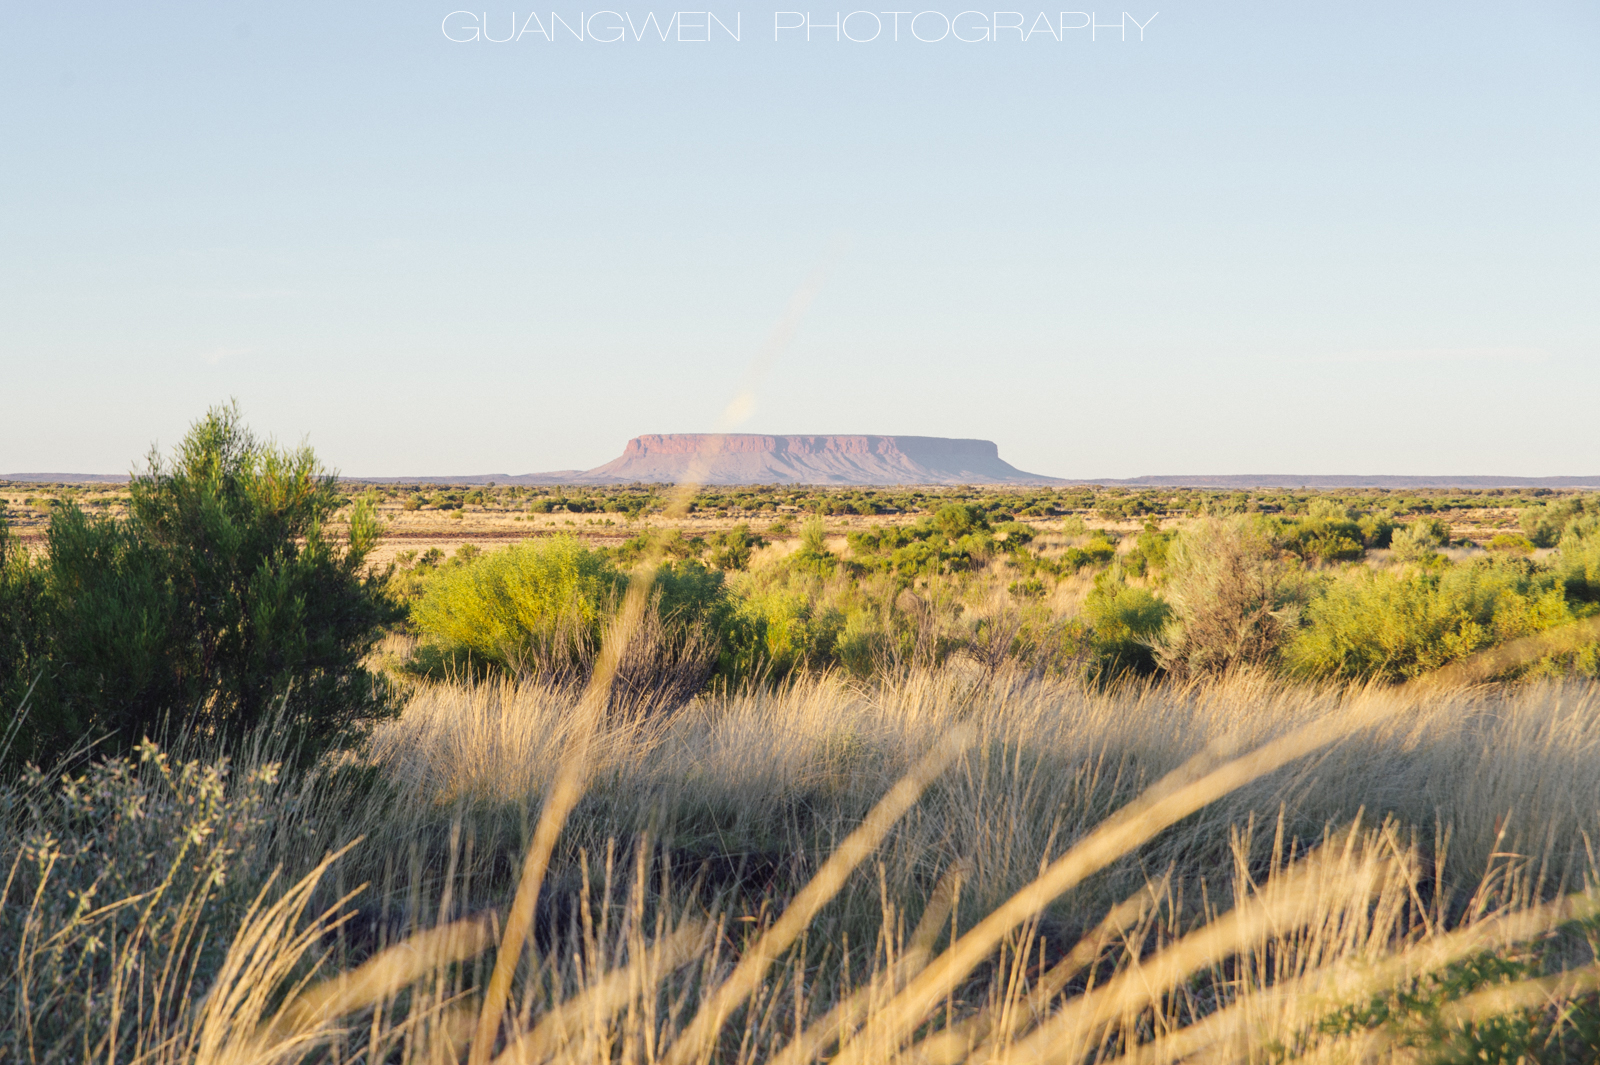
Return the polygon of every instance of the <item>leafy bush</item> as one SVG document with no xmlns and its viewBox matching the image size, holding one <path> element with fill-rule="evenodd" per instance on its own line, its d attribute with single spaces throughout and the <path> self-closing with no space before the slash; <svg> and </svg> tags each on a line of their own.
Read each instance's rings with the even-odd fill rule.
<svg viewBox="0 0 1600 1065">
<path fill-rule="evenodd" d="M 658 613 L 664 618 L 698 622 L 710 621 L 714 627 L 725 619 L 727 612 L 727 598 L 724 573 L 708 568 L 697 560 L 689 559 L 665 564 L 657 568 L 653 589 Z"/>
<path fill-rule="evenodd" d="M 1390 543 L 1393 558 L 1398 561 L 1407 562 L 1421 561 L 1435 555 L 1438 549 L 1448 540 L 1449 531 L 1439 519 L 1421 519 L 1400 527 L 1393 533 Z"/>
<path fill-rule="evenodd" d="M 837 567 L 838 558 L 827 550 L 824 525 L 820 518 L 813 518 L 803 526 L 799 548 L 788 559 L 790 566 L 798 570 L 809 572 L 825 577 L 831 575 Z"/>
<path fill-rule="evenodd" d="M 47 663 L 43 656 L 44 570 L 32 563 L 25 548 L 10 530 L 4 516 L 0 514 L 0 701 L 0 714 L 11 715 L 23 708 L 31 690 L 43 676 Z M 14 738 L 14 730 L 9 730 L 0 741 L 0 763 L 4 762 Z"/>
<path fill-rule="evenodd" d="M 38 589 L 27 667 L 38 679 L 26 716 L 15 724 L 14 757 L 51 761 L 84 739 L 101 741 L 108 751 L 123 750 L 169 723 L 217 737 L 236 736 L 280 714 L 304 760 L 351 737 L 394 709 L 383 684 L 361 664 L 384 627 L 401 616 L 380 575 L 367 575 L 366 559 L 380 532 L 369 498 L 350 506 L 348 541 L 336 544 L 323 530 L 343 502 L 333 476 L 322 468 L 309 448 L 287 451 L 259 442 L 243 427 L 236 405 L 216 408 L 194 425 L 169 462 L 152 452 L 148 470 L 131 479 L 128 519 L 90 518 L 70 503 L 53 514 L 48 534 L 49 552 L 35 579 L 8 578 L 8 585 Z M 12 675 L 0 683 L 9 690 L 33 679 Z"/>
<path fill-rule="evenodd" d="M 1129 585 L 1115 568 L 1096 579 L 1095 587 L 1085 601 L 1085 613 L 1092 627 L 1094 647 L 1098 657 L 1092 670 L 1103 679 L 1123 673 L 1148 674 L 1155 672 L 1158 664 L 1154 642 L 1171 615 L 1170 605 L 1146 589 Z"/>
<path fill-rule="evenodd" d="M 1026 546 L 1033 541 L 1035 535 L 1033 529 L 1025 523 L 1014 521 L 1007 521 L 993 526 L 993 532 L 996 540 L 1002 542 L 1006 550 L 1015 551 Z"/>
<path fill-rule="evenodd" d="M 626 581 L 603 553 L 583 546 L 575 537 L 563 536 L 513 545 L 484 555 L 467 564 L 438 571 L 412 610 L 412 621 L 433 654 L 445 659 L 455 655 L 515 671 L 537 671 L 555 662 L 571 662 L 579 653 L 579 644 L 595 642 Z"/>
<path fill-rule="evenodd" d="M 1360 515 L 1353 509 L 1320 499 L 1312 502 L 1307 517 L 1269 520 L 1264 523 L 1277 544 L 1306 561 L 1326 563 L 1357 560 L 1363 557 L 1368 534 L 1358 519 Z M 1389 531 L 1369 522 L 1373 535 L 1386 537 Z"/>
<path fill-rule="evenodd" d="M 1380 572 L 1358 567 L 1337 576 L 1305 610 L 1310 623 L 1289 648 L 1287 658 L 1292 669 L 1306 677 L 1400 681 L 1430 672 L 1493 644 L 1531 634 L 1573 619 L 1555 575 L 1517 559 L 1480 559 L 1468 565 Z"/>
<path fill-rule="evenodd" d="M 726 531 L 715 533 L 708 540 L 712 564 L 723 570 L 742 570 L 748 567 L 753 550 L 766 542 L 762 537 L 752 533 L 748 525 L 741 523 Z"/>
<path fill-rule="evenodd" d="M 1546 503 L 1525 508 L 1520 512 L 1519 521 L 1523 532 L 1536 547 L 1545 548 L 1557 546 L 1574 524 L 1586 521 L 1592 524 L 1600 512 L 1596 497 L 1574 497 L 1554 503 Z"/>
<path fill-rule="evenodd" d="M 1587 604 L 1600 603 L 1600 517 L 1589 517 L 1571 525 L 1560 542 L 1556 563 L 1556 570 L 1568 599 Z"/>
<path fill-rule="evenodd" d="M 537 677 L 557 685 L 586 683 L 598 658 L 606 625 L 615 612 L 629 581 L 602 551 L 588 548 L 572 536 L 526 542 L 441 567 L 427 580 L 422 597 L 412 609 L 412 620 L 423 640 L 409 668 L 425 674 L 474 673 L 492 670 Z M 702 688 L 718 664 L 722 630 L 731 619 L 721 574 L 692 559 L 665 562 L 657 568 L 651 592 L 652 606 L 622 656 L 611 694 L 612 707 L 644 711 L 679 705 Z"/>
<path fill-rule="evenodd" d="M 1505 533 L 1501 533 L 1494 536 L 1487 546 L 1489 550 L 1516 555 L 1530 555 L 1534 549 L 1534 545 L 1527 537 Z"/>
<path fill-rule="evenodd" d="M 737 599 L 724 630 L 721 671 L 727 676 L 739 678 L 763 675 L 782 677 L 803 666 L 824 666 L 831 662 L 846 618 L 841 611 L 820 605 L 802 589 L 788 584 L 752 590 Z"/>
<path fill-rule="evenodd" d="M 1357 522 L 1363 542 L 1367 548 L 1386 548 L 1390 546 L 1391 538 L 1396 526 L 1389 513 L 1367 513 L 1359 516 Z"/>
<path fill-rule="evenodd" d="M 1164 533 L 1153 523 L 1146 526 L 1135 542 L 1134 548 L 1123 557 L 1122 564 L 1130 575 L 1141 577 L 1166 569 L 1170 544 L 1174 534 Z"/>
<path fill-rule="evenodd" d="M 985 510 L 977 504 L 949 504 L 939 509 L 933 517 L 933 524 L 946 539 L 955 540 L 974 531 L 988 531 L 989 523 Z"/>
<path fill-rule="evenodd" d="M 1083 546 L 1066 548 L 1059 561 L 1059 566 L 1062 572 L 1069 573 L 1088 567 L 1105 564 L 1115 557 L 1117 549 L 1116 543 L 1105 530 L 1095 530 Z"/>
</svg>

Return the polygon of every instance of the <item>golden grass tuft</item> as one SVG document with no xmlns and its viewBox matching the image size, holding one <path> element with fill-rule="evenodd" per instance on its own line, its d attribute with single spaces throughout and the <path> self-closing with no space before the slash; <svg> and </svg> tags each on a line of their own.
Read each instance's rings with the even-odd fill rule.
<svg viewBox="0 0 1600 1065">
<path fill-rule="evenodd" d="M 380 729 L 352 765 L 275 784 L 276 821 L 260 831 L 250 869 L 281 863 L 296 883 L 268 879 L 239 918 L 192 903 L 180 928 L 228 946 L 219 966 L 197 965 L 187 1002 L 147 1000 L 125 979 L 123 1030 L 83 1043 L 87 1023 L 53 1024 L 20 992 L 49 951 L 95 933 L 93 921 L 47 929 L 42 901 L 5 993 L 13 1027 L 37 1034 L 29 1060 L 262 1062 L 558 1062 L 1249 1061 L 1273 1052 L 1320 1061 L 1413 1054 L 1417 1032 L 1380 1024 L 1330 1029 L 1328 1020 L 1396 989 L 1429 986 L 1485 952 L 1517 956 L 1548 940 L 1562 967 L 1442 997 L 1437 1031 L 1460 1034 L 1501 1013 L 1569 1002 L 1593 991 L 1592 950 L 1562 929 L 1594 918 L 1588 841 L 1600 825 L 1600 689 L 1584 683 L 1503 688 L 1307 689 L 1247 675 L 1208 685 L 1100 690 L 1007 672 L 940 670 L 873 687 L 830 676 L 702 699 L 674 714 L 617 719 L 604 713 L 603 679 L 585 695 L 500 681 L 418 687 L 402 717 Z M 17 849 L 5 895 L 11 912 L 49 885 Z M 119 942 L 109 973 L 133 973 L 162 956 L 148 937 Z"/>
</svg>

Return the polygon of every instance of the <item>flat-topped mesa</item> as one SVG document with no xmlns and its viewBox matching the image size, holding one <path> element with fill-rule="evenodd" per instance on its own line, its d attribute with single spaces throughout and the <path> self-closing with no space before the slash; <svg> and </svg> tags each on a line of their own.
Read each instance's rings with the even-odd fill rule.
<svg viewBox="0 0 1600 1065">
<path fill-rule="evenodd" d="M 1000 459 L 994 441 L 908 436 L 844 435 L 652 434 L 630 439 L 621 457 L 576 478 L 580 482 L 677 482 L 687 480 L 715 484 L 753 484 L 776 483 L 889 485 L 905 484 L 1050 483 L 1053 479 L 1021 471 Z"/>
</svg>

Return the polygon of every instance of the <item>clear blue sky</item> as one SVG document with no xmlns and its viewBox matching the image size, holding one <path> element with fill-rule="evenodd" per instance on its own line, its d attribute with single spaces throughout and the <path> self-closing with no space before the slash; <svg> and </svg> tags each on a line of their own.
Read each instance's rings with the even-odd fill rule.
<svg viewBox="0 0 1600 1065">
<path fill-rule="evenodd" d="M 353 475 L 521 472 L 600 465 L 636 433 L 711 430 L 799 283 L 832 254 L 827 284 L 763 382 L 744 432 L 927 434 L 992 438 L 1018 467 L 1061 477 L 1211 472 L 1588 474 L 1600 471 L 1600 8 L 1592 2 L 1161 2 L 1123 7 L 1145 32 L 1056 30 L 976 42 L 899 40 L 836 41 L 830 29 L 774 35 L 774 8 L 720 6 L 740 42 L 713 26 L 711 43 L 556 39 L 452 43 L 472 25 L 453 4 L 453 3 L 5 4 L 0 18 L 0 470 L 127 471 L 155 441 L 169 447 L 208 405 L 237 396 L 253 426 L 288 443 L 307 437 L 327 462 Z M 494 37 L 506 36 L 514 10 L 478 6 Z M 570 23 L 595 6 L 547 6 Z M 956 22 L 978 37 L 993 11 Z M 660 5 L 618 8 L 639 23 Z"/>
</svg>

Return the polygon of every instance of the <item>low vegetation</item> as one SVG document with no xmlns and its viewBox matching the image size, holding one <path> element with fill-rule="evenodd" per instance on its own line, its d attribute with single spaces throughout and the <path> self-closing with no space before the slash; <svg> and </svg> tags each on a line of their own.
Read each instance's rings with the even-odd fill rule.
<svg viewBox="0 0 1600 1065">
<path fill-rule="evenodd" d="M 1401 681 L 1423 675 L 1497 645 L 1568 626 L 1599 614 L 1600 511 L 1583 497 L 1571 502 L 1555 549 L 1452 548 L 1449 529 L 1432 517 L 1405 522 L 1323 503 L 1301 519 L 1276 515 L 1202 515 L 1166 529 L 1151 523 L 1138 532 L 1019 522 L 973 503 L 952 503 L 907 524 L 871 526 L 831 541 L 819 515 L 780 548 L 744 524 L 706 538 L 656 530 L 609 549 L 562 536 L 410 567 L 418 599 L 411 618 L 425 661 L 469 653 L 503 665 L 543 660 L 531 650 L 558 639 L 571 644 L 598 641 L 602 599 L 614 602 L 624 569 L 652 550 L 669 560 L 661 575 L 667 616 L 699 626 L 722 647 L 718 675 L 726 683 L 835 667 L 865 679 L 912 666 L 944 666 L 953 656 L 1071 674 L 1105 683 L 1129 673 L 1189 679 L 1250 667 L 1305 681 Z M 1597 674 L 1596 644 L 1593 640 L 1508 668 L 1505 676 Z M 570 594 L 554 572 L 540 585 L 532 574 L 560 565 L 605 575 L 588 592 Z M 516 595 L 498 587 L 511 566 L 529 574 Z M 568 622 L 557 604 L 570 604 L 583 615 Z M 486 581 L 497 590 L 466 593 Z"/>
<path fill-rule="evenodd" d="M 55 491 L 38 551 L 0 528 L 0 686 L 9 707 L 0 784 L 0 945 L 0 1059 L 35 1062 L 655 1062 L 1593 1060 L 1600 1049 L 1600 873 L 1590 843 L 1600 831 L 1600 504 L 1577 494 L 1509 498 L 1509 524 L 1463 543 L 1444 495 L 737 489 L 694 496 L 642 486 L 603 491 L 341 486 L 306 452 L 257 442 L 227 407 L 207 415 L 170 459 L 155 455 L 114 505 Z M 606 541 L 548 534 L 504 548 L 419 551 L 372 566 L 383 509 L 612 515 L 627 531 Z M 727 519 L 695 526 L 690 505 Z"/>
</svg>

